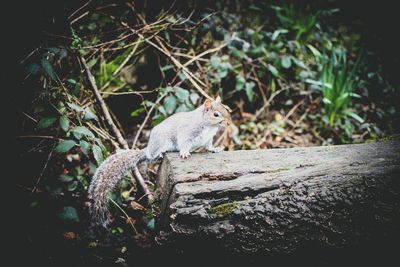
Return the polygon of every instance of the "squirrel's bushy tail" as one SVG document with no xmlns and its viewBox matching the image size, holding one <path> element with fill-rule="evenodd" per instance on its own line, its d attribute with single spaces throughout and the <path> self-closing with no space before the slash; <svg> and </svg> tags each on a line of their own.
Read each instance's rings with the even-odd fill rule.
<svg viewBox="0 0 400 267">
<path fill-rule="evenodd" d="M 106 227 L 110 218 L 110 213 L 108 207 L 108 195 L 121 178 L 128 174 L 128 172 L 138 165 L 137 164 L 146 159 L 146 155 L 144 150 L 124 150 L 108 157 L 97 169 L 92 179 L 88 192 L 88 197 L 91 202 L 90 209 L 90 213 L 95 222 L 101 224 Z"/>
</svg>

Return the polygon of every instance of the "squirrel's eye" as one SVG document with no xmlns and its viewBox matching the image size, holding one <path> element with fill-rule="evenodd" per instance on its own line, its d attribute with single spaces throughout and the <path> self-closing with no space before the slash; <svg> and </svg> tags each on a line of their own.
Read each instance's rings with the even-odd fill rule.
<svg viewBox="0 0 400 267">
<path fill-rule="evenodd" d="M 214 117 L 219 117 L 219 113 L 218 112 L 214 112 L 213 116 L 214 114 Z"/>
</svg>

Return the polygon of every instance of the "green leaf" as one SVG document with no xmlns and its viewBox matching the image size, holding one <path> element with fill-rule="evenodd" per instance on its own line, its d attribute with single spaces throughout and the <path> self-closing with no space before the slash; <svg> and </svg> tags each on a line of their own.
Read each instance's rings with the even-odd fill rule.
<svg viewBox="0 0 400 267">
<path fill-rule="evenodd" d="M 73 103 L 67 103 L 67 104 L 71 109 L 76 111 L 79 112 L 84 112 L 84 109 L 81 107 Z"/>
<path fill-rule="evenodd" d="M 87 120 L 94 120 L 98 121 L 98 117 L 93 113 L 89 107 L 87 107 L 84 111 L 84 119 Z"/>
<path fill-rule="evenodd" d="M 68 82 L 72 85 L 75 85 L 77 82 L 73 79 L 68 79 L 67 82 Z"/>
<path fill-rule="evenodd" d="M 165 72 L 166 71 L 173 68 L 175 66 L 171 64 L 167 65 L 166 65 L 161 68 L 161 71 Z"/>
<path fill-rule="evenodd" d="M 55 81 L 57 81 L 57 78 L 53 68 L 49 61 L 45 58 L 42 58 L 41 61 L 41 66 L 45 74 Z"/>
<path fill-rule="evenodd" d="M 60 142 L 55 149 L 56 152 L 61 153 L 65 153 L 67 152 L 76 145 L 76 142 L 73 140 L 65 140 L 61 142 Z"/>
<path fill-rule="evenodd" d="M 59 122 L 60 126 L 63 131 L 67 132 L 69 128 L 69 122 L 68 118 L 64 115 L 62 115 L 59 120 Z"/>
<path fill-rule="evenodd" d="M 130 117 L 134 117 L 133 118 L 138 116 L 145 111 L 145 108 L 143 107 L 141 107 L 137 109 L 133 111 L 132 111 L 130 115 L 132 116 Z"/>
<path fill-rule="evenodd" d="M 28 64 L 27 70 L 30 74 L 35 75 L 40 71 L 40 68 L 38 64 L 34 63 L 29 65 Z"/>
<path fill-rule="evenodd" d="M 353 112 L 349 111 L 345 111 L 344 114 L 351 117 L 360 123 L 364 123 L 364 119 L 362 118 L 357 114 Z"/>
<path fill-rule="evenodd" d="M 79 142 L 82 152 L 88 157 L 89 157 L 90 149 L 90 144 L 84 140 L 80 140 L 80 144 Z"/>
<path fill-rule="evenodd" d="M 177 113 L 180 112 L 185 112 L 189 110 L 185 104 L 181 104 L 176 110 L 175 112 Z"/>
<path fill-rule="evenodd" d="M 160 106 L 157 108 L 159 112 L 165 116 L 167 116 L 167 113 L 164 107 L 162 106 Z"/>
<path fill-rule="evenodd" d="M 307 45 L 307 46 L 311 51 L 314 56 L 314 57 L 319 58 L 323 57 L 322 56 L 322 55 L 315 47 L 310 44 Z"/>
<path fill-rule="evenodd" d="M 155 221 L 153 217 L 147 224 L 147 227 L 152 230 L 156 229 L 155 228 Z"/>
<path fill-rule="evenodd" d="M 44 129 L 49 127 L 54 124 L 54 122 L 58 119 L 54 117 L 46 117 L 42 118 L 38 123 L 37 126 L 39 129 Z"/>
<path fill-rule="evenodd" d="M 165 88 L 160 88 L 160 94 L 163 94 L 173 91 L 174 88 L 172 86 L 168 86 Z"/>
<path fill-rule="evenodd" d="M 194 92 L 190 94 L 190 99 L 193 104 L 196 105 L 199 98 L 200 98 L 198 94 Z"/>
<path fill-rule="evenodd" d="M 79 222 L 79 216 L 77 211 L 74 207 L 68 206 L 66 207 L 64 207 L 62 212 L 58 215 L 59 218 L 66 221 L 77 222 Z"/>
<path fill-rule="evenodd" d="M 275 76 L 277 77 L 279 76 L 279 72 L 278 71 L 273 65 L 269 64 L 268 67 L 269 71 Z"/>
<path fill-rule="evenodd" d="M 97 145 L 93 145 L 93 148 L 92 149 L 94 157 L 97 163 L 100 165 L 103 160 L 103 154 L 101 148 Z"/>
<path fill-rule="evenodd" d="M 211 64 L 212 67 L 214 68 L 218 68 L 220 66 L 221 60 L 220 58 L 216 56 L 212 56 L 210 60 Z"/>
<path fill-rule="evenodd" d="M 217 73 L 219 78 L 221 78 L 221 79 L 226 77 L 228 73 L 228 70 L 226 69 L 221 69 L 223 70 L 219 70 Z"/>
<path fill-rule="evenodd" d="M 236 82 L 235 89 L 236 91 L 240 91 L 244 88 L 245 82 L 246 82 L 244 77 L 241 75 L 236 75 Z"/>
<path fill-rule="evenodd" d="M 185 89 L 179 87 L 175 87 L 175 94 L 178 99 L 182 102 L 184 102 L 188 100 L 189 96 L 189 91 Z"/>
<path fill-rule="evenodd" d="M 254 92 L 253 87 L 254 89 L 255 83 L 253 82 L 248 82 L 247 84 L 246 82 L 245 88 L 246 94 L 250 102 L 252 102 L 254 98 Z"/>
<path fill-rule="evenodd" d="M 81 137 L 81 135 L 89 137 L 94 139 L 95 137 L 95 135 L 87 128 L 83 126 L 77 126 L 70 130 L 74 133 L 74 136 L 78 139 L 82 138 Z M 78 135 L 75 135 L 76 134 Z"/>
<path fill-rule="evenodd" d="M 281 63 L 282 67 L 287 69 L 291 67 L 291 65 L 292 65 L 290 56 L 285 55 L 285 57 L 284 55 L 281 59 Z"/>
<path fill-rule="evenodd" d="M 70 182 L 74 180 L 75 178 L 73 176 L 67 175 L 61 175 L 59 178 L 60 181 L 65 182 Z"/>
<path fill-rule="evenodd" d="M 71 182 L 69 185 L 68 183 L 67 190 L 71 192 L 76 190 L 76 189 L 78 186 L 78 181 L 75 181 Z"/>
<path fill-rule="evenodd" d="M 174 96 L 170 95 L 171 96 L 166 97 L 164 101 L 164 107 L 168 114 L 172 114 L 176 108 L 177 104 L 176 98 Z"/>
<path fill-rule="evenodd" d="M 273 34 L 271 38 L 271 41 L 275 41 L 280 34 L 282 33 L 286 33 L 289 31 L 285 29 L 279 29 L 277 30 L 273 33 Z"/>
</svg>

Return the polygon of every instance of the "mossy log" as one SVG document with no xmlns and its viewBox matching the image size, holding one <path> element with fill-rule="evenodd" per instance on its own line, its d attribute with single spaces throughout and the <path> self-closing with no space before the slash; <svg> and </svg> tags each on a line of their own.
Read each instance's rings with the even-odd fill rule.
<svg viewBox="0 0 400 267">
<path fill-rule="evenodd" d="M 172 244 L 174 248 L 189 249 L 195 244 L 205 249 L 247 253 L 280 252 L 287 253 L 310 246 L 319 247 L 337 247 L 355 246 L 376 238 L 380 239 L 400 234 L 400 162 L 399 158 L 400 144 L 399 140 L 379 143 L 299 148 L 223 152 L 215 154 L 209 153 L 196 153 L 186 160 L 180 159 L 177 153 L 166 154 L 160 168 L 158 185 L 161 214 L 157 222 L 158 234 L 156 240 L 162 245 Z"/>
</svg>

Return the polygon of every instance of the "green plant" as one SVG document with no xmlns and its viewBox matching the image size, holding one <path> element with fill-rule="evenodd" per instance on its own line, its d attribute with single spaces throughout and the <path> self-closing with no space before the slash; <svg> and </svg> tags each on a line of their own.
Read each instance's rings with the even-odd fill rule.
<svg viewBox="0 0 400 267">
<path fill-rule="evenodd" d="M 286 3 L 281 6 L 271 6 L 274 10 L 276 15 L 281 23 L 284 27 L 291 30 L 295 32 L 295 39 L 299 41 L 307 41 L 314 26 L 316 25 L 318 17 L 321 12 L 317 11 L 313 14 L 313 12 L 309 5 L 305 7 L 296 5 L 292 1 L 290 3 Z"/>
<path fill-rule="evenodd" d="M 363 123 L 363 119 L 353 112 L 349 111 L 350 102 L 352 97 L 361 97 L 355 92 L 359 84 L 359 81 L 357 75 L 360 69 L 361 56 L 360 55 L 353 65 L 347 58 L 346 52 L 342 51 L 336 52 L 334 50 L 329 58 L 326 54 L 322 58 L 322 69 L 320 77 L 320 88 L 323 95 L 324 111 L 328 119 L 329 126 L 333 126 L 338 120 L 344 116 L 349 116 Z"/>
</svg>

